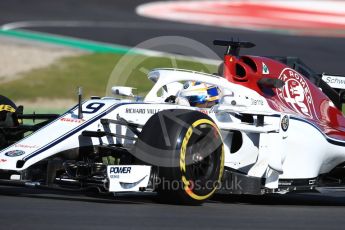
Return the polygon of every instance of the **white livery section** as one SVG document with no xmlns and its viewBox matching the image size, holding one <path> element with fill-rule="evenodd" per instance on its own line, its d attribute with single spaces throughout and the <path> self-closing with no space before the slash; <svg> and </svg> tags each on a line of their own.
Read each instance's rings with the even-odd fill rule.
<svg viewBox="0 0 345 230">
<path fill-rule="evenodd" d="M 126 146 L 133 144 L 133 140 L 126 140 L 122 138 L 105 136 L 97 138 L 86 137 L 82 135 L 82 131 L 100 131 L 111 132 L 123 135 L 134 137 L 133 133 L 123 126 L 112 124 L 102 124 L 101 119 L 117 119 L 117 116 L 124 117 L 129 121 L 138 124 L 144 125 L 149 118 L 154 114 L 162 110 L 181 108 L 181 106 L 170 104 L 162 104 L 158 106 L 141 102 L 135 103 L 113 99 L 106 98 L 97 100 L 90 100 L 82 104 L 83 117 L 79 120 L 78 115 L 78 107 L 72 109 L 57 119 L 41 129 L 37 131 L 13 145 L 5 149 L 0 152 L 0 158 L 2 161 L 0 164 L 0 169 L 13 170 L 22 170 L 26 169 L 33 164 L 61 152 L 73 149 L 77 152 L 79 147 L 87 146 L 91 146 L 103 144 L 122 144 Z"/>
</svg>

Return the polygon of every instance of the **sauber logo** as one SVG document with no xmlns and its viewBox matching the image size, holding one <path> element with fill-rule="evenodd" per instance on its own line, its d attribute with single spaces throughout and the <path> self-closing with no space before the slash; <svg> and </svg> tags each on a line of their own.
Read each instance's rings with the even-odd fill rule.
<svg viewBox="0 0 345 230">
<path fill-rule="evenodd" d="M 280 100 L 290 109 L 298 113 L 307 117 L 312 118 L 314 113 L 314 107 L 310 90 L 308 85 L 306 81 L 300 74 L 295 71 L 291 69 L 284 69 L 279 78 L 285 82 L 284 87 L 277 89 L 277 94 Z"/>
</svg>

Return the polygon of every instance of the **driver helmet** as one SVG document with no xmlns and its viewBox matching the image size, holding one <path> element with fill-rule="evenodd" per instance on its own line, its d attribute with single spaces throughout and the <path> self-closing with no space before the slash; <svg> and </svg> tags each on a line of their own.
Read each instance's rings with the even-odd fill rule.
<svg viewBox="0 0 345 230">
<path fill-rule="evenodd" d="M 179 97 L 183 97 L 187 99 L 188 100 L 190 105 L 198 107 L 205 108 L 211 107 L 219 102 L 219 91 L 218 87 L 210 85 L 196 81 L 188 81 L 184 83 L 183 88 L 179 93 Z"/>
</svg>

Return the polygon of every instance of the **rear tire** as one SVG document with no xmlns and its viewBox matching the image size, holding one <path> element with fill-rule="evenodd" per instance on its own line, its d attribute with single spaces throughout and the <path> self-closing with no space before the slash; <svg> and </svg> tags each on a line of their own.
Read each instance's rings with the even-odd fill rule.
<svg viewBox="0 0 345 230">
<path fill-rule="evenodd" d="M 163 202 L 196 205 L 200 204 L 212 196 L 219 186 L 223 174 L 224 162 L 224 152 L 222 139 L 218 128 L 210 117 L 200 112 L 185 110 L 166 110 L 153 115 L 146 123 L 139 137 L 136 148 L 136 156 L 145 162 L 158 167 L 160 181 L 157 186 L 158 195 Z"/>
</svg>

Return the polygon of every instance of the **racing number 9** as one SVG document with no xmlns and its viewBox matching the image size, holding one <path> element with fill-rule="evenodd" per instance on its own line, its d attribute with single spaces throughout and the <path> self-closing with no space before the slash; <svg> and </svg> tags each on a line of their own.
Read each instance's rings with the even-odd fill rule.
<svg viewBox="0 0 345 230">
<path fill-rule="evenodd" d="M 101 109 L 105 104 L 103 103 L 99 103 L 96 102 L 88 104 L 85 108 L 87 109 L 85 110 L 84 108 L 83 113 L 90 114 L 95 113 Z"/>
</svg>

